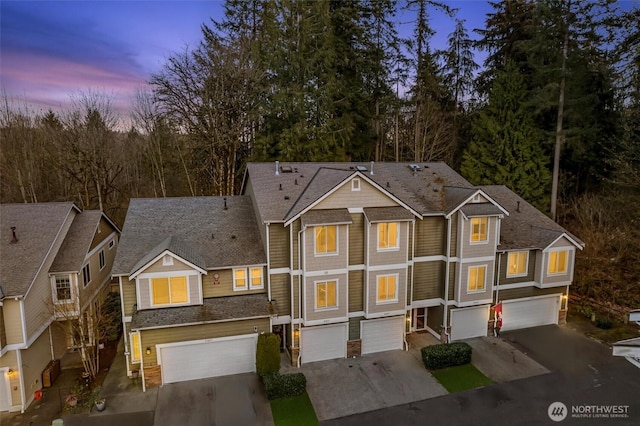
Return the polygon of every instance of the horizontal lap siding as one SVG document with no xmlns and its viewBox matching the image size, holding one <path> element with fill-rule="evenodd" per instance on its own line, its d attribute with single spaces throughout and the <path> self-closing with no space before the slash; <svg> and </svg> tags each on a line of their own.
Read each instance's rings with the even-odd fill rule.
<svg viewBox="0 0 640 426">
<path fill-rule="evenodd" d="M 300 232 L 301 228 L 301 223 L 300 219 L 298 219 L 290 225 L 291 231 L 291 248 L 293 252 L 292 255 L 293 263 L 291 266 L 292 269 L 301 269 L 300 263 L 298 258 L 300 254 L 299 249 L 298 233 Z"/>
<path fill-rule="evenodd" d="M 124 277 L 121 277 L 122 283 L 122 291 L 121 296 L 123 300 L 124 306 L 124 316 L 132 316 L 135 311 L 134 306 L 137 302 L 136 301 L 136 288 L 135 281 L 131 281 Z"/>
<path fill-rule="evenodd" d="M 9 377 L 10 389 L 10 393 L 11 397 L 9 403 L 15 405 L 20 405 L 22 400 L 21 397 L 21 390 L 20 377 L 18 374 L 14 374 Z M 0 366 L 4 367 L 8 367 L 14 370 L 18 371 L 17 350 L 12 350 L 6 352 L 0 359 Z"/>
<path fill-rule="evenodd" d="M 509 284 L 523 282 L 529 282 L 534 281 L 535 270 L 536 262 L 536 255 L 534 251 L 528 251 L 528 259 L 527 274 L 526 276 L 510 277 L 508 278 L 506 274 L 508 265 L 508 253 L 505 253 L 500 256 L 500 284 Z"/>
<path fill-rule="evenodd" d="M 145 367 L 157 365 L 157 349 L 155 345 L 159 344 L 218 338 L 239 335 L 251 334 L 255 333 L 254 327 L 257 327 L 258 333 L 269 332 L 269 318 L 259 319 L 223 322 L 220 323 L 168 328 L 163 329 L 145 330 L 141 331 L 141 347 L 143 359 Z M 146 355 L 145 349 L 148 347 L 152 348 L 151 355 Z"/>
<path fill-rule="evenodd" d="M 208 271 L 208 275 L 202 275 L 203 295 L 204 298 L 231 296 L 237 296 L 249 294 L 258 294 L 267 292 L 265 269 L 263 267 L 263 283 L 264 287 L 262 289 L 234 291 L 233 288 L 233 273 L 232 269 L 227 269 Z M 219 274 L 218 284 L 215 284 L 214 275 Z M 249 283 L 250 276 L 248 275 L 247 279 Z"/>
<path fill-rule="evenodd" d="M 290 279 L 290 275 L 286 274 L 278 274 L 270 276 L 271 294 L 271 299 L 276 301 L 277 310 L 278 315 L 290 315 L 291 313 Z"/>
<path fill-rule="evenodd" d="M 445 222 L 444 218 L 434 217 L 416 221 L 416 227 L 415 256 L 418 257 L 425 256 L 444 255 L 445 251 L 445 243 L 446 239 L 445 234 Z"/>
<path fill-rule="evenodd" d="M 361 214 L 351 214 L 352 224 L 349 225 L 349 265 L 359 265 L 364 264 L 364 216 Z"/>
<path fill-rule="evenodd" d="M 290 249 L 289 240 L 289 228 L 285 228 L 282 224 L 277 223 L 269 225 L 269 252 L 270 268 L 283 268 L 289 266 L 290 256 L 289 247 Z"/>
<path fill-rule="evenodd" d="M 358 318 L 350 318 L 349 321 L 349 340 L 356 340 L 360 339 L 360 322 L 365 318 L 361 317 L 356 317 Z"/>
<path fill-rule="evenodd" d="M 6 299 L 3 301 L 4 307 L 3 305 L 4 314 L 6 318 L 6 324 L 10 326 L 5 329 L 6 333 L 6 340 L 7 344 L 12 344 L 23 343 L 23 337 L 21 323 L 22 325 L 20 305 L 21 301 L 17 300 Z"/>
<path fill-rule="evenodd" d="M 487 241 L 480 243 L 471 243 L 471 218 L 467 220 L 463 219 L 459 221 L 463 231 L 461 235 L 462 251 L 462 256 L 465 258 L 481 257 L 490 256 L 495 256 L 496 238 L 496 228 L 499 220 L 495 217 L 488 217 L 487 234 Z"/>
<path fill-rule="evenodd" d="M 364 307 L 363 305 L 364 301 L 363 290 L 364 292 L 364 271 L 359 270 L 357 271 L 349 271 L 348 280 L 349 278 L 349 312 L 356 312 L 363 311 Z"/>
<path fill-rule="evenodd" d="M 499 300 L 508 300 L 529 297 L 541 296 L 543 295 L 558 294 L 560 293 L 565 294 L 566 290 L 565 286 L 550 288 L 541 289 L 533 286 L 529 286 L 531 287 L 526 287 L 514 289 L 501 289 L 497 294 Z"/>
<path fill-rule="evenodd" d="M 5 329 L 4 318 L 3 306 L 0 306 L 0 348 L 3 348 L 7 343 L 6 333 Z"/>
<path fill-rule="evenodd" d="M 450 256 L 454 257 L 458 255 L 457 243 L 458 239 L 458 214 L 457 212 L 450 218 L 451 226 L 451 233 L 450 252 Z M 446 241 L 446 236 L 445 239 Z"/>
<path fill-rule="evenodd" d="M 26 396 L 27 402 L 35 390 L 41 388 L 40 384 L 41 376 L 43 371 L 51 360 L 50 338 L 48 329 L 45 330 L 31 345 L 28 349 L 21 351 L 22 373 L 25 386 Z"/>
<path fill-rule="evenodd" d="M 345 274 L 329 274 L 316 277 L 307 277 L 306 282 L 304 304 L 305 302 L 305 316 L 305 321 L 326 320 L 333 318 L 340 318 L 348 316 L 348 303 L 347 298 L 348 288 L 348 276 Z M 321 310 L 323 309 L 315 310 L 315 283 L 328 280 L 337 280 L 337 309 Z"/>
<path fill-rule="evenodd" d="M 434 262 L 415 262 L 414 268 L 413 300 L 421 300 L 444 297 L 443 279 L 444 273 L 444 263 L 440 261 Z"/>
<path fill-rule="evenodd" d="M 457 264 L 454 263 L 450 265 L 449 276 L 449 286 L 447 298 L 449 300 L 454 300 L 455 298 L 456 276 L 456 270 Z"/>
</svg>

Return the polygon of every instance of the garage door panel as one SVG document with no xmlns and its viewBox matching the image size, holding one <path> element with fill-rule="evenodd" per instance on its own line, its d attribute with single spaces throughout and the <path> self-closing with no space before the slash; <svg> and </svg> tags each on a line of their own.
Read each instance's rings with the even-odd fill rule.
<svg viewBox="0 0 640 426">
<path fill-rule="evenodd" d="M 250 372 L 255 372 L 255 357 L 257 336 L 250 335 L 236 338 L 215 339 L 211 341 L 186 342 L 175 346 L 160 347 L 163 383 L 169 383 Z"/>
<path fill-rule="evenodd" d="M 302 363 L 306 363 L 346 357 L 346 345 L 348 337 L 348 323 L 338 324 L 339 325 L 326 326 L 306 327 L 301 329 L 301 357 Z"/>
<path fill-rule="evenodd" d="M 361 323 L 361 351 L 363 355 L 365 354 L 393 350 L 402 349 L 404 340 L 404 316 L 374 320 L 363 320 Z"/>
<path fill-rule="evenodd" d="M 544 297 L 535 299 L 519 300 L 503 301 L 503 324 L 502 331 L 506 331 L 552 324 L 557 324 L 560 305 L 560 295 L 555 295 L 551 297 Z"/>
<path fill-rule="evenodd" d="M 479 306 L 481 307 L 464 308 L 456 309 L 451 311 L 451 340 L 453 341 L 477 337 L 486 336 L 487 332 L 489 315 L 489 306 Z"/>
</svg>

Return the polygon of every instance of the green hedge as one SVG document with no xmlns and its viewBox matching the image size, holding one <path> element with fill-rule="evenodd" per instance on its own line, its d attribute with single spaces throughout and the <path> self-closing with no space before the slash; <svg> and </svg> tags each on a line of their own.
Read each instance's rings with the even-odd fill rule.
<svg viewBox="0 0 640 426">
<path fill-rule="evenodd" d="M 263 333 L 258 336 L 258 339 L 256 353 L 256 372 L 261 376 L 266 374 L 275 373 L 280 370 L 280 337 L 272 333 Z"/>
<path fill-rule="evenodd" d="M 466 342 L 456 342 L 454 343 L 433 345 L 425 347 L 421 349 L 422 357 L 425 367 L 430 370 L 434 370 L 454 366 L 471 363 L 472 349 Z"/>
<path fill-rule="evenodd" d="M 266 392 L 269 400 L 298 396 L 304 393 L 306 389 L 306 378 L 303 373 L 295 373 L 280 375 L 282 374 L 276 372 L 264 375 L 262 377 Z"/>
</svg>

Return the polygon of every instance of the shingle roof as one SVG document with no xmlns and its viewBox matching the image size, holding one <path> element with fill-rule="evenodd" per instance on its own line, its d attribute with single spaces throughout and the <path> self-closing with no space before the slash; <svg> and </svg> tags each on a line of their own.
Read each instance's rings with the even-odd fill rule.
<svg viewBox="0 0 640 426">
<path fill-rule="evenodd" d="M 156 328 L 189 324 L 193 324 L 246 318 L 267 317 L 277 314 L 268 299 L 268 294 L 254 294 L 249 295 L 209 298 L 203 299 L 203 305 L 143 310 L 133 313 L 131 325 L 132 330 L 150 328 Z"/>
<path fill-rule="evenodd" d="M 483 216 L 498 215 L 503 214 L 503 211 L 492 203 L 471 203 L 463 206 L 459 209 L 468 217 L 475 216 Z"/>
<path fill-rule="evenodd" d="M 393 221 L 406 221 L 414 219 L 414 216 L 410 212 L 405 209 L 401 207 L 371 207 L 363 209 L 365 215 L 370 222 Z"/>
<path fill-rule="evenodd" d="M 199 250 L 193 247 L 187 242 L 180 239 L 173 235 L 168 237 L 150 251 L 135 264 L 129 274 L 133 274 L 162 253 L 168 251 L 174 254 L 196 266 L 202 269 L 206 269 L 206 263 Z"/>
<path fill-rule="evenodd" d="M 50 273 L 67 272 L 77 272 L 81 270 L 86 256 L 89 251 L 91 244 L 99 223 L 102 217 L 102 212 L 98 210 L 86 210 L 76 216 L 63 242 L 49 271 Z"/>
<path fill-rule="evenodd" d="M 327 209 L 325 210 L 312 210 L 302 215 L 302 226 L 309 226 L 327 224 L 352 224 L 352 219 L 347 209 Z"/>
<path fill-rule="evenodd" d="M 79 211 L 72 202 L 60 203 L 1 204 L 0 210 L 0 283 L 6 296 L 24 296 L 44 262 L 69 214 L 74 209 Z M 12 232 L 11 227 L 16 227 L 17 243 L 12 243 Z"/>
<path fill-rule="evenodd" d="M 505 186 L 481 186 L 480 188 L 509 212 L 509 216 L 505 216 L 501 223 L 501 234 L 499 250 L 521 249 L 525 248 L 542 249 L 547 247 L 563 234 L 567 235 L 580 245 L 584 245 L 581 241 L 540 211 Z"/>
<path fill-rule="evenodd" d="M 155 199 L 131 199 L 112 272 L 115 275 L 128 275 L 137 264 L 169 237 L 174 236 L 179 244 L 183 244 L 183 249 L 196 252 L 186 255 L 193 260 L 200 256 L 207 269 L 243 265 L 257 265 L 266 263 L 266 258 L 256 222 L 251 200 L 248 196 L 232 196 L 226 197 L 159 198 Z M 223 208 L 226 201 L 227 209 Z"/>
</svg>

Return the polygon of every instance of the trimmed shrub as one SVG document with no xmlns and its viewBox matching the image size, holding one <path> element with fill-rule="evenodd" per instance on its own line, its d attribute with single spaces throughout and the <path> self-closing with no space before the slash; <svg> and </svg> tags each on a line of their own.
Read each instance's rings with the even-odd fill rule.
<svg viewBox="0 0 640 426">
<path fill-rule="evenodd" d="M 430 370 L 434 370 L 454 366 L 471 363 L 472 347 L 464 342 L 453 342 L 455 343 L 441 344 L 425 347 L 421 349 L 423 362 L 426 368 Z"/>
<path fill-rule="evenodd" d="M 273 333 L 263 333 L 258 336 L 256 358 L 256 372 L 261 376 L 266 374 L 275 373 L 280 370 L 280 337 Z"/>
<path fill-rule="evenodd" d="M 596 317 L 595 321 L 595 325 L 599 328 L 604 329 L 611 329 L 613 326 L 613 322 L 611 319 L 602 317 Z"/>
<path fill-rule="evenodd" d="M 305 392 L 306 388 L 306 378 L 303 373 L 295 373 L 280 375 L 282 374 L 276 372 L 264 375 L 262 377 L 266 392 L 269 400 L 298 396 Z"/>
</svg>

